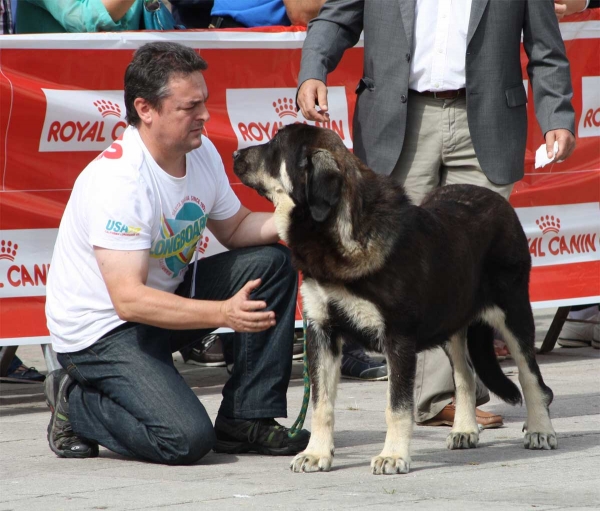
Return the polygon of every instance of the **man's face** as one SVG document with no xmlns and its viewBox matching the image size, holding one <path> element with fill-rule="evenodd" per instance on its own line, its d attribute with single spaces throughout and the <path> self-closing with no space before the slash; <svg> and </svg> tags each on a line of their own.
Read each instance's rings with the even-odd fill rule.
<svg viewBox="0 0 600 511">
<path fill-rule="evenodd" d="M 170 77 L 168 84 L 170 95 L 162 100 L 160 111 L 153 110 L 150 131 L 154 139 L 162 146 L 171 151 L 186 153 L 199 147 L 202 143 L 201 138 L 204 125 L 210 118 L 206 105 L 208 94 L 206 83 L 200 71 L 185 76 L 177 75 Z"/>
</svg>

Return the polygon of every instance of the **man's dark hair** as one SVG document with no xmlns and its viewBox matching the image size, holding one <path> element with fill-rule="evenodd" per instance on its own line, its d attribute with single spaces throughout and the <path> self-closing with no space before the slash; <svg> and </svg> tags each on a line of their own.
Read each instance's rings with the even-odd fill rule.
<svg viewBox="0 0 600 511">
<path fill-rule="evenodd" d="M 130 125 L 137 126 L 141 123 L 133 102 L 138 98 L 143 98 L 155 109 L 160 112 L 162 100 L 171 94 L 167 84 L 173 75 L 188 75 L 198 71 L 205 71 L 208 66 L 205 60 L 192 49 L 177 43 L 167 42 L 154 42 L 143 45 L 135 52 L 134 56 L 125 73 L 124 88 L 125 103 L 127 120 Z"/>
</svg>

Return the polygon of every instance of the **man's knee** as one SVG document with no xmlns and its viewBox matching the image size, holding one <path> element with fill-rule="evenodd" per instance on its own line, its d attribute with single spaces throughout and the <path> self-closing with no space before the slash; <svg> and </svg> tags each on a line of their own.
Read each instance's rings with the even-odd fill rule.
<svg viewBox="0 0 600 511">
<path fill-rule="evenodd" d="M 171 465 L 182 465 L 194 463 L 198 461 L 211 451 L 215 444 L 216 438 L 212 423 L 208 418 L 184 426 L 180 426 L 178 432 L 173 432 L 166 444 L 162 450 L 161 455 L 164 463 Z"/>
<path fill-rule="evenodd" d="M 264 279 L 275 275 L 280 279 L 284 278 L 292 281 L 297 278 L 297 273 L 294 269 L 291 262 L 291 254 L 288 248 L 279 244 L 275 244 L 262 247 L 256 262 L 257 266 L 256 270 L 262 275 Z"/>
</svg>

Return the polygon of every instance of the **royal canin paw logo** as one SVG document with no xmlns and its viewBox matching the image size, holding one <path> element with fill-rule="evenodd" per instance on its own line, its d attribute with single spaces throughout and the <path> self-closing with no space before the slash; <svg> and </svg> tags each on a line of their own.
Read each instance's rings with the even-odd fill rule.
<svg viewBox="0 0 600 511">
<path fill-rule="evenodd" d="M 0 260 L 7 259 L 5 260 L 14 261 L 18 250 L 18 244 L 13 244 L 12 241 L 0 240 Z"/>
<path fill-rule="evenodd" d="M 198 244 L 198 249 L 197 249 L 201 254 L 205 253 L 209 243 L 210 239 L 208 236 L 203 236 L 200 240 Z"/>
<path fill-rule="evenodd" d="M 297 114 L 295 108 L 295 104 L 292 98 L 286 98 L 288 97 L 282 99 L 280 98 L 273 102 L 273 106 L 276 112 L 280 118 L 287 116 L 291 116 L 297 119 Z"/>
<path fill-rule="evenodd" d="M 557 216 L 556 218 L 552 215 L 543 215 L 535 221 L 541 231 L 545 234 L 548 232 L 553 232 L 558 233 L 560 230 L 560 220 Z"/>
<path fill-rule="evenodd" d="M 122 117 L 121 116 L 121 109 L 119 105 L 105 99 L 101 99 L 93 103 L 104 118 L 112 115 L 118 118 Z"/>
</svg>

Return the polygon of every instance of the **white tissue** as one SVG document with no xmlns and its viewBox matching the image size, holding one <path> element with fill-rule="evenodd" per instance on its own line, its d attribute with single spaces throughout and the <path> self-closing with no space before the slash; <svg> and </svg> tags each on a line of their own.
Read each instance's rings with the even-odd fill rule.
<svg viewBox="0 0 600 511">
<path fill-rule="evenodd" d="M 535 157 L 535 169 L 543 167 L 554 160 L 554 157 L 558 151 L 558 141 L 554 142 L 553 154 L 551 158 L 548 158 L 546 148 L 546 144 L 541 145 L 536 152 Z M 558 161 L 559 164 L 562 160 Z"/>
</svg>

